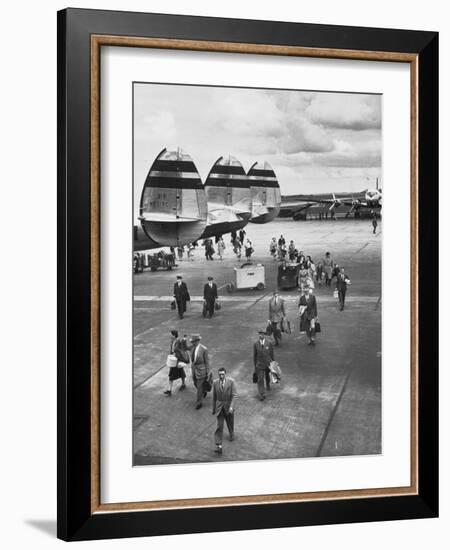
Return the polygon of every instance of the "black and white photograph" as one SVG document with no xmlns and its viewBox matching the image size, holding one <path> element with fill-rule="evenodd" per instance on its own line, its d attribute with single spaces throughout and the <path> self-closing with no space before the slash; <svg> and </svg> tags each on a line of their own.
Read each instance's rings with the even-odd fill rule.
<svg viewBox="0 0 450 550">
<path fill-rule="evenodd" d="M 155 550 L 332 548 L 338 550 L 379 550 L 385 547 L 446 548 L 450 535 L 450 399 L 450 354 L 445 342 L 449 330 L 448 251 L 450 188 L 450 130 L 450 36 L 445 3 L 344 2 L 250 2 L 77 0 L 71 7 L 60 0 L 25 2 L 4 5 L 2 76 L 3 194 L 2 347 L 2 507 L 4 549 L 54 550 L 64 542 L 83 542 L 83 549 Z"/>
<path fill-rule="evenodd" d="M 355 93 L 133 82 L 133 206 L 133 258 L 129 260 L 133 275 L 133 466 L 322 457 L 378 455 L 382 453 L 382 199 L 383 177 L 382 146 L 382 94 Z"/>
</svg>

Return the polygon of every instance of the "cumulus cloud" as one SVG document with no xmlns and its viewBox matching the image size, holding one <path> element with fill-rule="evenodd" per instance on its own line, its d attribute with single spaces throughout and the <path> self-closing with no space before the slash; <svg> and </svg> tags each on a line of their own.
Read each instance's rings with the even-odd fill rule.
<svg viewBox="0 0 450 550">
<path fill-rule="evenodd" d="M 317 94 L 305 110 L 305 114 L 309 117 L 311 121 L 330 128 L 348 129 L 358 131 L 373 128 L 381 129 L 381 96 L 373 95 L 341 94 L 328 94 Z"/>
<path fill-rule="evenodd" d="M 268 161 L 275 170 L 283 193 L 300 182 L 305 185 L 319 186 L 316 192 L 333 190 L 329 185 L 338 185 L 340 172 L 351 170 L 356 182 L 357 178 L 381 169 L 381 96 L 333 93 L 174 85 L 136 84 L 134 90 L 134 140 L 135 204 L 149 168 L 155 157 L 164 147 L 171 148 L 181 147 L 192 157 L 203 180 L 219 156 L 230 154 L 238 158 L 247 170 L 256 161 Z"/>
</svg>

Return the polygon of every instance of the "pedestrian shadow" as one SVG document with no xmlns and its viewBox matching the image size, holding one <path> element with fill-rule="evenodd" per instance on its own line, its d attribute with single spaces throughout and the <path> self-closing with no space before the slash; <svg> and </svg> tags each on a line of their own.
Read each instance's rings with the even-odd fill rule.
<svg viewBox="0 0 450 550">
<path fill-rule="evenodd" d="M 57 529 L 56 528 L 56 520 L 54 519 L 44 520 L 46 519 L 26 519 L 25 522 L 28 525 L 52 537 L 52 538 L 56 538 Z"/>
</svg>

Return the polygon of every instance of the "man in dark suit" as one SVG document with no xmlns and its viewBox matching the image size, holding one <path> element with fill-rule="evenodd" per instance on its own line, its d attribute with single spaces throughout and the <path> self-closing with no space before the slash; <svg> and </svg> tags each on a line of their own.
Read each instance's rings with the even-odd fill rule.
<svg viewBox="0 0 450 550">
<path fill-rule="evenodd" d="M 174 285 L 173 292 L 173 296 L 176 302 L 179 318 L 182 319 L 186 310 L 186 302 L 190 300 L 190 296 L 187 287 L 186 283 L 182 280 L 182 276 L 177 274 L 177 280 Z"/>
<path fill-rule="evenodd" d="M 204 286 L 203 298 L 205 303 L 204 306 L 204 317 L 208 313 L 209 318 L 213 316 L 215 307 L 215 302 L 218 297 L 217 286 L 213 281 L 213 277 L 208 276 L 208 282 Z"/>
<path fill-rule="evenodd" d="M 306 331 L 309 339 L 308 345 L 315 345 L 315 325 L 317 318 L 317 303 L 316 298 L 313 294 L 313 290 L 311 286 L 306 290 L 306 294 L 302 294 L 299 300 L 300 326 L 300 331 Z"/>
<path fill-rule="evenodd" d="M 217 427 L 214 435 L 216 447 L 215 453 L 222 455 L 222 445 L 224 421 L 226 422 L 229 434 L 229 440 L 234 441 L 234 402 L 237 396 L 236 386 L 234 380 L 226 377 L 226 369 L 222 367 L 218 369 L 219 378 L 214 381 L 213 386 L 213 403 L 212 414 L 217 416 Z"/>
<path fill-rule="evenodd" d="M 347 285 L 350 284 L 350 279 L 345 273 L 344 267 L 343 269 L 342 267 L 337 275 L 336 282 L 336 290 L 338 291 L 338 295 L 340 307 L 340 311 L 344 310 L 346 292 L 347 290 Z"/>
<path fill-rule="evenodd" d="M 257 385 L 259 398 L 262 402 L 265 398 L 265 388 L 264 381 L 266 384 L 267 390 L 270 390 L 270 374 L 269 365 L 274 359 L 274 352 L 272 343 L 266 338 L 266 332 L 263 328 L 258 331 L 259 336 L 258 340 L 254 343 L 253 350 L 253 356 L 254 366 L 257 377 Z"/>
<path fill-rule="evenodd" d="M 202 401 L 206 394 L 204 387 L 205 382 L 209 376 L 210 372 L 208 350 L 204 345 L 200 344 L 201 336 L 198 334 L 193 334 L 191 337 L 192 348 L 191 353 L 191 364 L 192 376 L 194 384 L 197 389 L 196 410 L 200 409 L 202 406 Z"/>
</svg>

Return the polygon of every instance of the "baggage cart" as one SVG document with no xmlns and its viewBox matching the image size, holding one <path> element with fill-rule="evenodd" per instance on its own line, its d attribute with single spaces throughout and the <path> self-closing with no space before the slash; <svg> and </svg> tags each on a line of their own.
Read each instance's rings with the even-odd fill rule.
<svg viewBox="0 0 450 550">
<path fill-rule="evenodd" d="M 234 268 L 235 282 L 227 284 L 227 291 L 231 293 L 238 289 L 252 289 L 263 290 L 265 287 L 265 266 L 262 264 L 255 264 L 248 262 L 243 264 L 238 268 Z"/>
</svg>

